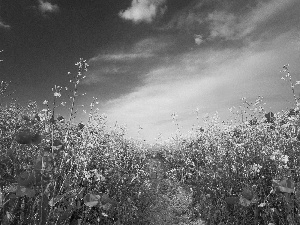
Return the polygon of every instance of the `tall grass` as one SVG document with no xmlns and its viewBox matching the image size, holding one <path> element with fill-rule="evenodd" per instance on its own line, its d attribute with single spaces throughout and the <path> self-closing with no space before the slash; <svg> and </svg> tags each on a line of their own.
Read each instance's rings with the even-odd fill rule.
<svg viewBox="0 0 300 225">
<path fill-rule="evenodd" d="M 1 224 L 147 224 L 231 224 L 299 224 L 299 175 L 300 165 L 299 100 L 296 96 L 295 87 L 300 81 L 293 83 L 288 67 L 284 65 L 285 79 L 290 82 L 295 104 L 290 110 L 277 113 L 265 112 L 261 96 L 253 104 L 243 98 L 243 105 L 237 110 L 232 107 L 233 121 L 221 122 L 217 114 L 206 118 L 204 127 L 195 129 L 190 134 L 185 136 L 181 133 L 175 114 L 173 118 L 177 131 L 176 136 L 164 143 L 149 145 L 137 140 L 126 139 L 123 127 L 116 126 L 112 129 L 106 128 L 106 117 L 93 107 L 98 103 L 95 97 L 90 106 L 89 119 L 86 124 L 73 124 L 77 111 L 75 102 L 78 95 L 78 86 L 88 66 L 82 58 L 77 64 L 78 72 L 73 81 L 74 88 L 57 86 L 53 87 L 53 105 L 51 109 L 48 100 L 44 102 L 45 109 L 40 110 L 35 102 L 30 102 L 26 108 L 14 102 L 0 108 L 0 218 Z M 59 100 L 64 90 L 69 91 L 71 103 L 69 120 L 55 114 Z M 0 94 L 6 94 L 8 86 L 4 81 L 1 85 Z"/>
</svg>

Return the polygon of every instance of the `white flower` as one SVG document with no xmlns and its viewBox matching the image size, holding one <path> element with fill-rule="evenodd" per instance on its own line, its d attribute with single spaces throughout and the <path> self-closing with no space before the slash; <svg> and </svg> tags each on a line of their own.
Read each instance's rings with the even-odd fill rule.
<svg viewBox="0 0 300 225">
<path fill-rule="evenodd" d="M 61 97 L 61 94 L 59 92 L 55 92 L 54 95 L 56 97 Z"/>
<path fill-rule="evenodd" d="M 259 173 L 261 168 L 262 168 L 262 166 L 258 164 L 256 164 L 254 163 L 251 167 L 251 171 L 255 173 Z"/>
<path fill-rule="evenodd" d="M 258 207 L 263 207 L 267 204 L 264 202 L 260 204 L 259 203 Z"/>
<path fill-rule="evenodd" d="M 48 101 L 46 100 L 44 100 L 43 104 L 46 105 L 48 104 Z"/>
<path fill-rule="evenodd" d="M 93 148 L 94 146 L 94 145 L 90 143 L 86 145 L 88 146 L 86 147 L 90 147 Z"/>
<path fill-rule="evenodd" d="M 275 155 L 273 153 L 270 157 L 271 160 L 275 160 Z"/>
<path fill-rule="evenodd" d="M 284 162 L 286 165 L 289 160 L 289 157 L 287 155 L 283 155 L 282 157 L 281 155 L 280 161 Z"/>
</svg>

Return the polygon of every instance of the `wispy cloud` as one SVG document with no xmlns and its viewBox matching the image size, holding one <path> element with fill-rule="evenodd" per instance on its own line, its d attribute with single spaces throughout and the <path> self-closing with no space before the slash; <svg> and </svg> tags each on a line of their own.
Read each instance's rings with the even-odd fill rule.
<svg viewBox="0 0 300 225">
<path fill-rule="evenodd" d="M 118 53 L 114 54 L 101 54 L 92 58 L 89 60 L 90 62 L 97 61 L 127 61 L 144 58 L 148 58 L 153 56 L 153 54 L 149 53 Z"/>
<path fill-rule="evenodd" d="M 48 13 L 55 13 L 59 11 L 59 9 L 58 5 L 54 4 L 53 4 L 50 2 L 46 0 L 39 0 L 39 4 L 38 8 L 43 14 Z"/>
<path fill-rule="evenodd" d="M 273 24 L 272 20 L 278 16 L 282 16 L 287 17 L 290 10 L 295 10 L 300 7 L 300 2 L 296 0 L 288 0 L 284 1 L 280 0 L 270 0 L 268 1 L 260 1 L 254 6 L 242 10 L 236 9 L 232 9 L 231 3 L 226 3 L 227 7 L 217 7 L 217 2 L 215 2 L 215 7 L 209 7 L 206 1 L 195 1 L 186 8 L 178 12 L 162 29 L 176 29 L 187 30 L 190 32 L 194 32 L 202 35 L 204 39 L 214 40 L 216 38 L 222 38 L 226 40 L 239 40 L 255 33 L 256 30 L 261 29 L 268 30 L 270 26 L 269 22 Z M 278 27 L 289 25 L 287 20 L 281 20 L 276 22 Z M 293 14 L 298 13 L 294 11 Z"/>
<path fill-rule="evenodd" d="M 130 20 L 134 22 L 135 23 L 145 22 L 150 23 L 159 15 L 160 15 L 164 14 L 166 10 L 166 5 L 165 7 L 166 0 L 132 0 L 131 7 L 125 10 L 120 12 L 119 15 L 122 18 L 126 20 Z"/>
<path fill-rule="evenodd" d="M 134 77 L 139 76 L 141 72 L 148 71 L 152 66 L 160 63 L 161 54 L 163 55 L 174 45 L 174 41 L 169 37 L 165 36 L 159 37 L 149 37 L 138 41 L 131 46 L 126 48 L 128 50 L 119 51 L 108 53 L 103 54 L 101 53 L 92 58 L 87 61 L 93 68 L 91 72 L 92 73 L 88 73 L 86 81 L 83 83 L 88 84 L 102 83 L 109 80 L 103 78 L 106 76 L 125 76 L 123 75 Z"/>
<path fill-rule="evenodd" d="M 129 61 L 136 60 L 145 59 L 156 56 L 156 55 L 164 51 L 173 44 L 173 41 L 167 38 L 163 37 L 150 37 L 141 40 L 134 44 L 133 44 L 131 48 L 125 51 L 118 51 L 114 53 L 104 54 L 100 54 L 94 57 L 89 60 L 90 62 L 101 61 Z"/>
<path fill-rule="evenodd" d="M 210 32 L 210 38 L 214 38 L 219 37 L 224 38 L 228 40 L 234 40 L 241 39 L 252 33 L 254 31 L 261 25 L 267 24 L 272 18 L 287 10 L 287 8 L 292 7 L 296 4 L 299 8 L 299 1 L 297 5 L 296 0 L 289 0 L 285 1 L 277 0 L 272 0 L 265 3 L 260 3 L 254 8 L 246 14 L 238 15 L 230 12 L 224 11 L 215 11 L 208 14 L 207 19 L 209 24 Z"/>
<path fill-rule="evenodd" d="M 10 25 L 5 24 L 3 21 L 0 21 L 0 28 L 6 28 L 6 29 L 10 28 Z"/>
</svg>

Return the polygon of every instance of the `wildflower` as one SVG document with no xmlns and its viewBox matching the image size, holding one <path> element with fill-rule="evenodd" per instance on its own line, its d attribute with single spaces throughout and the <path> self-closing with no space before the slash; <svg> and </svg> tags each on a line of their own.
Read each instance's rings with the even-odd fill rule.
<svg viewBox="0 0 300 225">
<path fill-rule="evenodd" d="M 258 207 L 262 207 L 266 206 L 266 203 L 264 202 L 260 204 L 259 203 Z"/>
<path fill-rule="evenodd" d="M 285 70 L 289 70 L 288 69 L 289 64 L 287 64 L 283 66 L 284 71 Z"/>
<path fill-rule="evenodd" d="M 46 100 L 44 100 L 43 104 L 46 105 L 48 104 L 48 101 Z"/>
<path fill-rule="evenodd" d="M 280 161 L 281 161 L 286 164 L 287 164 L 288 160 L 289 162 L 289 157 L 287 155 L 283 155 L 282 157 L 281 155 Z"/>
<path fill-rule="evenodd" d="M 89 147 L 93 148 L 95 146 L 93 144 L 89 143 L 88 142 L 87 147 Z"/>
<path fill-rule="evenodd" d="M 55 92 L 54 95 L 56 97 L 61 97 L 61 94 L 59 92 Z"/>
<path fill-rule="evenodd" d="M 254 173 L 259 173 L 262 167 L 261 165 L 257 164 L 254 163 L 251 167 L 251 171 Z"/>
<path fill-rule="evenodd" d="M 102 174 L 98 173 L 98 172 L 96 169 L 93 171 L 95 175 L 96 181 L 105 181 L 106 179 Z"/>
</svg>

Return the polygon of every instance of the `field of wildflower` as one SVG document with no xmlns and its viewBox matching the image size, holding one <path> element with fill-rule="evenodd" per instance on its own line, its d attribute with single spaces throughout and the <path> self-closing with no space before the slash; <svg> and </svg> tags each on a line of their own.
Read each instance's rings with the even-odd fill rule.
<svg viewBox="0 0 300 225">
<path fill-rule="evenodd" d="M 126 139 L 123 127 L 116 126 L 112 129 L 107 128 L 106 119 L 95 107 L 97 99 L 93 99 L 88 122 L 76 124 L 72 122 L 76 114 L 75 105 L 79 82 L 83 79 L 88 66 L 84 60 L 77 62 L 78 73 L 72 82 L 70 115 L 68 119 L 56 115 L 55 110 L 62 90 L 69 88 L 57 86 L 53 88 L 53 100 L 54 106 L 51 110 L 45 100 L 45 109 L 39 109 L 34 101 L 24 107 L 14 101 L 6 105 L 0 105 L 0 224 L 6 225 L 13 224 L 33 225 L 38 224 L 65 224 L 150 225 L 154 224 L 159 225 L 242 225 L 293 225 L 300 224 L 300 189 L 299 185 L 300 159 L 300 137 L 299 100 L 294 92 L 299 81 L 293 82 L 287 65 L 283 68 L 285 75 L 282 79 L 290 83 L 295 103 L 290 109 L 276 113 L 264 111 L 262 96 L 252 103 L 242 98 L 242 107 L 238 110 L 232 109 L 233 121 L 221 122 L 217 114 L 205 119 L 205 126 L 200 127 L 188 136 L 176 136 L 168 142 L 150 145 L 138 140 Z M 0 89 L 0 98 L 9 95 L 9 83 L 2 81 Z"/>
</svg>

